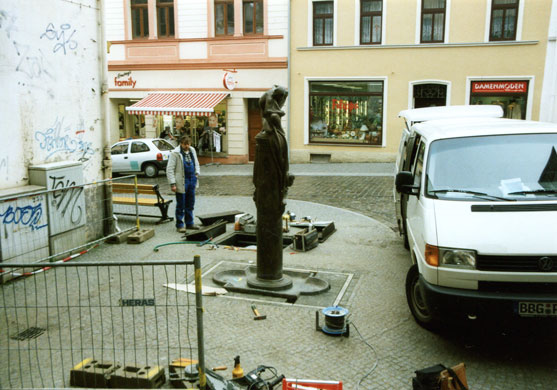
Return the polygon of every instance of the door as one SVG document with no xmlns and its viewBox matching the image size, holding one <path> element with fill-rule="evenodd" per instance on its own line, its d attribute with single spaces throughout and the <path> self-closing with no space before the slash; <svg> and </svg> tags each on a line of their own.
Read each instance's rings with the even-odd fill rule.
<svg viewBox="0 0 557 390">
<path fill-rule="evenodd" d="M 249 157 L 249 161 L 255 161 L 255 150 L 256 146 L 255 137 L 262 129 L 262 118 L 261 111 L 259 107 L 259 99 L 248 99 L 248 139 Z"/>
<path fill-rule="evenodd" d="M 121 172 L 130 170 L 129 158 L 128 153 L 129 146 L 129 142 L 122 142 L 116 144 L 111 148 L 111 152 L 112 168 L 113 172 Z"/>
</svg>

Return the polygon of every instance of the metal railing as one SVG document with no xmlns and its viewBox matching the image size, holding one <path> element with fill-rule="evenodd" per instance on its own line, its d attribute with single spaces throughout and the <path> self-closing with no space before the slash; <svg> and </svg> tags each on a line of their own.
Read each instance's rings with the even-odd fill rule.
<svg viewBox="0 0 557 390">
<path fill-rule="evenodd" d="M 164 373 L 173 360 L 187 358 L 191 361 L 198 360 L 199 386 L 204 389 L 206 383 L 204 362 L 200 256 L 195 256 L 193 261 L 91 262 L 65 262 L 53 263 L 48 271 L 35 274 L 31 277 L 13 280 L 0 286 L 0 388 L 65 388 L 71 386 L 74 373 L 85 368 L 91 361 L 100 363 L 97 367 L 125 367 L 128 372 L 118 380 L 137 381 L 137 387 L 145 387 L 140 380 L 150 379 L 139 376 L 141 367 L 156 367 Z M 190 294 L 169 288 L 169 284 L 188 283 L 195 279 L 195 302 L 190 301 Z M 86 379 L 86 387 L 100 387 L 98 380 L 110 380 L 119 372 L 115 370 L 110 378 L 107 374 Z M 28 264 L 6 264 L 5 268 L 30 268 Z M 192 345 L 196 338 L 197 346 Z"/>
<path fill-rule="evenodd" d="M 0 197 L 0 227 L 3 233 L 0 238 L 0 268 L 9 263 L 24 263 L 28 264 L 52 261 L 62 259 L 68 260 L 70 256 L 82 254 L 89 248 L 119 234 L 139 229 L 139 217 L 132 223 L 128 223 L 127 227 L 120 229 L 113 211 L 113 203 L 112 184 L 136 177 L 132 175 L 113 179 L 78 185 L 71 181 L 52 176 L 50 185 L 54 189 L 22 193 Z M 136 191 L 134 205 L 130 206 L 138 216 L 138 195 Z M 5 280 L 7 275 L 0 275 L 0 280 Z"/>
</svg>

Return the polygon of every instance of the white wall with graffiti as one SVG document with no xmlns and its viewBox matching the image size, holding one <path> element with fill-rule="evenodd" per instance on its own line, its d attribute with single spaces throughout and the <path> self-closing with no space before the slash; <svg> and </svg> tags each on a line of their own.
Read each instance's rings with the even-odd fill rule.
<svg viewBox="0 0 557 390">
<path fill-rule="evenodd" d="M 1 0 L 0 5 L 0 83 L 2 90 L 0 97 L 0 190 L 29 184 L 28 166 L 63 161 L 82 162 L 84 182 L 91 182 L 102 178 L 101 168 L 105 134 L 101 92 L 102 64 L 100 58 L 100 2 L 96 0 L 24 0 Z"/>
</svg>

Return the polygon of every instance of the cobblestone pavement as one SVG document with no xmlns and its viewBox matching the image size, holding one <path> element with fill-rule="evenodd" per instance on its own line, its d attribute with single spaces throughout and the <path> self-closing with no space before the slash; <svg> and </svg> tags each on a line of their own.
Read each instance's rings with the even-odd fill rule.
<svg viewBox="0 0 557 390">
<path fill-rule="evenodd" d="M 312 202 L 346 209 L 366 215 L 379 221 L 396 230 L 396 223 L 392 192 L 393 184 L 393 177 L 386 176 L 368 177 L 340 176 L 297 176 L 293 186 L 289 189 L 288 198 Z M 243 176 L 203 176 L 197 196 L 252 196 L 254 188 L 251 177 Z"/>
</svg>

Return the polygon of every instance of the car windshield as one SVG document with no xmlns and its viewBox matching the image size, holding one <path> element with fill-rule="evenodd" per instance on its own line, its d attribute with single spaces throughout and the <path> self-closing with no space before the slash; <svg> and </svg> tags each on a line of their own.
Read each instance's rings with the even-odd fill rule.
<svg viewBox="0 0 557 390">
<path fill-rule="evenodd" d="M 175 147 L 173 145 L 166 141 L 161 139 L 155 139 L 157 140 L 153 140 L 153 143 L 159 150 L 164 151 L 173 150 Z"/>
<path fill-rule="evenodd" d="M 447 139 L 431 142 L 426 175 L 426 196 L 442 199 L 484 201 L 553 200 L 557 199 L 557 134 L 518 134 Z"/>
</svg>

